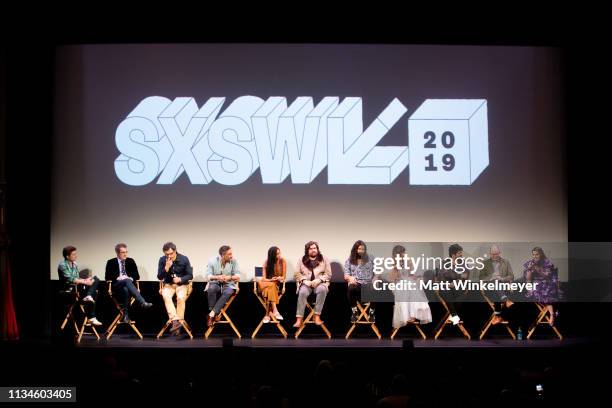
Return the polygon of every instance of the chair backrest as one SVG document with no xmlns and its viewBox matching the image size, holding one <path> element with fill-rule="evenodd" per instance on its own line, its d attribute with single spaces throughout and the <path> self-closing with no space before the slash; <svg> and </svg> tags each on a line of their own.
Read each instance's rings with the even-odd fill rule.
<svg viewBox="0 0 612 408">
<path fill-rule="evenodd" d="M 450 313 L 450 310 L 448 305 L 446 301 L 442 295 L 441 296 L 440 290 L 435 290 L 439 303 L 443 306 L 444 310 Z"/>
<path fill-rule="evenodd" d="M 255 280 L 262 278 L 263 278 L 263 267 L 259 266 L 255 266 L 254 271 L 254 276 Z"/>
</svg>

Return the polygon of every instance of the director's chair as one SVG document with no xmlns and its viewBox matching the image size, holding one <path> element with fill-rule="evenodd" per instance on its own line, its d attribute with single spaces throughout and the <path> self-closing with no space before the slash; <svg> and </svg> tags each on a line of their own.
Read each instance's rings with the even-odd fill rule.
<svg viewBox="0 0 612 408">
<path fill-rule="evenodd" d="M 208 327 L 204 335 L 204 338 L 207 339 L 212 333 L 217 324 L 229 324 L 240 340 L 241 336 L 240 333 L 227 313 L 228 310 L 238 294 L 240 289 L 237 284 L 234 292 L 220 311 L 216 318 L 212 326 Z M 207 284 L 205 291 L 209 290 L 208 289 L 209 285 Z"/>
<path fill-rule="evenodd" d="M 415 320 L 413 321 L 407 322 L 406 327 L 409 326 L 414 326 L 416 329 L 418 333 L 424 340 L 428 338 L 427 337 L 421 328 L 421 324 L 419 320 Z M 390 337 L 392 341 L 401 329 L 399 327 L 394 329 Z"/>
<path fill-rule="evenodd" d="M 546 325 L 551 328 L 559 339 L 559 340 L 563 340 L 563 337 L 558 329 L 555 324 L 551 325 L 551 318 L 546 309 L 546 305 L 540 302 L 535 302 L 536 307 L 538 308 L 539 312 L 536 319 L 532 324 L 529 330 L 526 338 L 530 339 L 535 332 L 536 329 L 541 325 Z M 557 280 L 557 291 L 561 290 L 560 289 L 560 282 L 561 281 Z M 558 276 L 558 268 L 555 268 L 553 274 Z"/>
<path fill-rule="evenodd" d="M 554 323 L 550 326 L 551 318 L 546 308 L 546 305 L 542 303 L 536 302 L 535 304 L 539 311 L 537 318 L 531 326 L 529 330 L 527 335 L 527 339 L 530 339 L 533 334 L 538 326 L 542 325 L 546 325 L 552 328 L 559 340 L 564 340 L 562 335 Z"/>
<path fill-rule="evenodd" d="M 253 292 L 258 300 L 263 307 L 265 311 L 265 313 L 261 320 L 259 324 L 253 332 L 251 338 L 255 338 L 257 334 L 262 327 L 263 326 L 265 317 L 269 314 L 268 305 L 265 300 L 262 296 L 258 286 L 258 277 L 259 279 L 263 278 L 263 267 L 255 267 L 255 276 L 253 282 Z M 274 324 L 281 333 L 286 340 L 288 334 L 280 322 L 275 316 L 270 316 L 271 321 L 270 322 Z M 285 292 L 285 280 L 283 280 L 281 290 L 279 296 L 279 301 L 283 296 Z"/>
<path fill-rule="evenodd" d="M 373 321 L 370 321 L 369 313 L 368 312 L 371 306 L 370 302 L 364 303 L 362 306 L 361 302 L 357 301 L 356 305 L 360 313 L 356 321 L 352 325 L 344 338 L 349 339 L 351 335 L 358 325 L 368 325 L 374 332 L 379 339 L 381 339 L 380 333 L 376 325 Z"/>
<path fill-rule="evenodd" d="M 192 331 L 189 325 L 184 318 L 179 320 L 181 325 L 189 337 L 193 339 Z M 173 321 L 172 319 L 168 319 L 167 321 L 158 334 L 156 339 L 160 339 L 162 335 L 163 336 L 167 329 L 171 326 Z M 190 280 L 188 283 L 188 288 L 186 297 L 185 302 L 188 299 L 192 291 L 193 282 Z M 159 283 L 159 294 L 163 297 L 162 293 L 164 282 L 160 280 Z M 175 304 L 175 308 L 176 306 L 177 300 L 173 300 Z"/>
<path fill-rule="evenodd" d="M 79 303 L 79 298 L 78 289 L 76 284 L 70 284 L 67 288 L 60 291 L 59 294 L 63 299 L 67 299 L 70 303 L 66 311 L 65 316 L 60 326 L 60 331 L 64 330 L 69 321 L 71 322 L 75 333 L 79 333 L 79 328 L 76 321 L 74 314 L 74 309 Z"/>
<path fill-rule="evenodd" d="M 95 326 L 90 321 L 85 310 L 85 306 L 83 305 L 80 292 L 85 289 L 83 285 L 70 284 L 67 290 L 62 291 L 64 295 L 70 296 L 71 302 L 64 319 L 60 327 L 60 330 L 64 330 L 69 320 L 72 321 L 75 330 L 75 334 L 77 337 L 76 341 L 79 343 L 84 335 L 95 335 L 98 341 L 101 338 Z M 78 324 L 75 314 L 75 306 L 78 306 L 76 310 L 80 310 L 83 317 L 82 323 Z M 86 331 L 89 327 L 90 331 Z"/>
<path fill-rule="evenodd" d="M 435 291 L 443 307 L 445 312 L 442 318 L 436 327 L 434 331 L 435 334 L 433 338 L 437 340 L 447 325 L 452 325 L 452 323 L 449 319 L 451 313 L 447 303 L 440 294 L 439 291 Z M 464 337 L 470 340 L 471 338 L 470 334 L 465 328 L 461 320 L 456 326 L 460 330 Z"/>
<path fill-rule="evenodd" d="M 310 294 L 308 299 L 306 303 L 306 307 L 308 308 L 308 312 L 307 317 L 303 319 L 302 323 L 298 329 L 295 334 L 295 338 L 297 339 L 306 326 L 308 324 L 312 324 L 316 325 L 314 321 L 314 301 L 316 298 L 314 294 Z M 331 339 L 331 334 L 324 323 L 319 326 L 323 330 L 326 335 L 328 339 Z"/>
<path fill-rule="evenodd" d="M 480 333 L 479 340 L 482 340 L 488 331 L 491 327 L 494 319 L 497 316 L 495 310 L 495 305 L 483 290 L 480 292 L 491 310 L 491 314 L 487 320 L 483 328 Z M 512 338 L 512 339 L 516 340 L 516 336 L 510 326 L 508 321 L 503 320 L 498 324 L 501 324 L 507 331 Z"/>
<path fill-rule="evenodd" d="M 108 287 L 108 293 L 118 311 L 118 313 L 115 318 L 112 322 L 107 331 L 107 340 L 110 340 L 113 334 L 116 329 L 120 324 L 128 324 L 131 328 L 141 340 L 144 338 L 136 326 L 136 322 L 131 319 L 128 323 L 125 323 L 122 321 L 123 313 L 121 306 L 113 295 L 112 290 L 112 281 L 107 281 Z M 131 296 L 128 307 L 133 305 L 135 298 Z M 139 281 L 138 280 L 134 282 L 139 292 L 140 290 Z"/>
</svg>

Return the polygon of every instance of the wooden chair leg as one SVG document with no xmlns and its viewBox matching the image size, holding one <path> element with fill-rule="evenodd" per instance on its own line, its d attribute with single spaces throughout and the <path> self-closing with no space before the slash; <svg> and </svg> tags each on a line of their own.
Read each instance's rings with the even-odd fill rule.
<svg viewBox="0 0 612 408">
<path fill-rule="evenodd" d="M 78 333 L 77 343 L 81 343 L 80 342 L 84 333 L 85 327 L 87 323 L 88 318 L 85 316 L 82 323 L 81 327 Z"/>
<path fill-rule="evenodd" d="M 378 339 L 380 340 L 382 336 L 381 335 L 377 327 L 373 322 L 370 326 L 375 333 Z"/>
<path fill-rule="evenodd" d="M 95 326 L 89 322 L 89 318 L 85 317 L 82 324 L 79 332 L 78 333 L 77 343 L 80 343 L 84 334 L 92 334 L 96 336 L 97 340 L 100 340 L 100 336 Z M 92 331 L 91 333 L 85 332 L 85 327 L 90 327 Z"/>
<path fill-rule="evenodd" d="M 395 328 L 392 333 L 390 337 L 391 340 L 393 340 L 395 336 L 396 336 L 399 331 L 399 328 Z"/>
<path fill-rule="evenodd" d="M 288 334 L 282 325 L 278 320 L 276 323 L 276 326 L 281 333 L 285 339 L 287 338 Z"/>
<path fill-rule="evenodd" d="M 64 330 L 65 327 L 69 320 L 72 320 L 74 323 L 73 309 L 75 305 L 74 302 L 68 309 L 68 310 L 62 323 L 60 327 L 60 330 Z"/>
<path fill-rule="evenodd" d="M 308 323 L 309 324 L 315 324 L 313 320 L 313 319 L 315 312 L 313 307 L 308 303 L 307 304 L 308 309 L 309 307 L 309 312 L 307 316 L 302 322 L 301 326 L 298 329 L 295 334 L 295 338 L 297 339 Z M 331 339 L 331 333 L 328 329 L 324 323 L 323 323 L 318 327 L 320 327 L 328 338 L 329 339 Z"/>
<path fill-rule="evenodd" d="M 206 330 L 204 337 L 206 339 L 213 333 L 214 327 L 218 324 L 229 324 L 239 339 L 241 338 L 241 335 L 237 328 L 227 313 L 227 311 L 237 295 L 236 291 L 230 298 L 223 308 L 221 310 L 219 314 L 221 317 L 221 319 L 213 324 L 213 325 Z"/>
<path fill-rule="evenodd" d="M 265 313 L 260 322 L 253 332 L 251 336 L 252 339 L 256 338 L 256 336 L 263 326 L 265 317 L 269 314 L 269 306 L 266 302 L 257 291 L 255 288 L 254 293 L 256 297 L 264 309 Z M 279 331 L 283 336 L 286 339 L 288 335 L 286 331 L 280 322 L 276 317 L 272 316 L 270 322 L 276 326 Z M 279 301 L 282 297 L 282 293 L 279 297 Z"/>
<path fill-rule="evenodd" d="M 357 325 L 356 323 L 353 323 L 349 330 L 348 331 L 345 337 L 345 339 L 349 339 L 352 333 L 355 329 Z"/>
<path fill-rule="evenodd" d="M 359 309 L 360 313 L 356 321 L 352 325 L 345 337 L 348 340 L 358 324 L 365 324 L 369 325 L 379 340 L 382 337 L 375 323 L 370 321 L 367 313 L 371 305 L 368 303 L 364 306 L 359 302 L 357 302 L 357 308 Z"/>
<path fill-rule="evenodd" d="M 506 329 L 510 335 L 514 340 L 516 340 L 516 336 L 515 334 L 509 325 L 505 325 Z"/>
<path fill-rule="evenodd" d="M 447 323 L 447 321 L 450 316 L 450 312 L 446 311 L 443 317 L 438 324 L 434 330 L 434 339 L 436 339 L 437 340 L 440 335 L 445 327 Z"/>
<path fill-rule="evenodd" d="M 479 337 L 479 340 L 482 340 L 488 331 L 492 324 L 494 317 L 494 315 L 491 315 L 488 319 L 483 328 Z"/>
<path fill-rule="evenodd" d="M 415 326 L 417 330 L 421 336 L 424 341 L 425 339 L 426 341 L 427 337 L 423 331 L 420 327 L 420 324 L 416 324 Z"/>
<path fill-rule="evenodd" d="M 352 325 L 345 337 L 345 339 L 349 339 L 351 335 L 356 328 L 358 323 L 361 322 L 362 317 L 365 317 L 365 314 L 367 307 L 364 309 L 361 304 L 357 301 L 356 307 L 359 309 L 360 313 L 356 321 Z"/>
<path fill-rule="evenodd" d="M 120 324 L 122 324 L 121 319 L 123 315 L 122 307 L 113 296 L 112 299 L 118 312 L 115 318 L 109 327 L 107 331 L 106 339 L 109 340 L 111 339 L 115 331 Z M 128 324 L 131 328 L 136 334 L 140 340 L 144 339 L 142 335 L 135 325 L 135 321 L 130 320 Z M 133 305 L 136 299 L 132 297 L 129 303 L 129 307 Z"/>
<path fill-rule="evenodd" d="M 119 323 L 119 321 L 121 317 L 121 313 L 119 313 L 115 318 L 109 327 L 107 334 L 107 340 L 110 340 Z"/>
<path fill-rule="evenodd" d="M 84 317 L 83 321 L 80 327 L 77 331 L 78 336 L 77 339 L 77 343 L 80 343 L 84 334 L 91 334 L 96 336 L 97 340 L 100 340 L 100 336 L 96 328 L 90 321 L 87 315 L 84 305 L 80 304 L 79 303 L 79 307 Z M 93 332 L 85 332 L 86 327 L 90 327 Z"/>
<path fill-rule="evenodd" d="M 458 326 L 460 330 L 463 334 L 468 340 L 471 340 L 471 336 L 467 330 L 465 328 L 463 324 L 460 323 L 456 325 Z"/>
<path fill-rule="evenodd" d="M 305 319 L 304 318 L 301 325 L 298 329 L 295 334 L 295 335 L 296 340 L 304 329 L 306 325 L 306 324 L 310 323 L 310 321 L 314 315 L 314 309 L 310 308 L 310 309 L 309 313 Z"/>
<path fill-rule="evenodd" d="M 190 338 L 191 339 L 193 339 L 193 336 L 192 331 L 188 323 L 183 319 L 179 320 L 179 321 L 182 327 L 183 327 Z"/>
<path fill-rule="evenodd" d="M 163 334 L 164 334 L 168 327 L 172 324 L 172 320 L 170 318 L 165 324 L 157 335 L 157 339 L 160 339 Z"/>
<path fill-rule="evenodd" d="M 331 340 L 331 336 L 332 337 L 330 332 L 326 326 L 325 324 L 321 324 L 320 326 L 327 336 L 329 340 L 330 338 Z"/>
<path fill-rule="evenodd" d="M 538 304 L 536 304 L 540 311 L 536 320 L 534 324 L 533 323 L 527 335 L 527 339 L 530 339 L 537 327 L 539 325 L 546 314 L 546 308 L 541 306 Z"/>
<path fill-rule="evenodd" d="M 555 334 L 559 339 L 559 340 L 563 340 L 563 337 L 558 329 L 554 324 L 550 326 L 551 318 L 548 314 L 548 309 L 547 311 L 546 306 L 536 303 L 536 305 L 540 311 L 536 320 L 532 325 L 527 335 L 527 339 L 530 339 L 539 325 L 547 325 L 551 327 Z"/>
<path fill-rule="evenodd" d="M 135 322 L 130 322 L 129 324 L 133 331 L 136 333 L 140 340 L 144 339 L 143 338 L 142 334 L 140 332 L 137 327 L 136 328 Z"/>
<path fill-rule="evenodd" d="M 254 339 L 259 331 L 263 325 L 264 323 L 264 321 L 265 315 L 264 318 L 261 319 L 260 322 L 253 332 L 251 338 Z"/>
<path fill-rule="evenodd" d="M 224 310 L 222 313 L 222 314 L 226 320 L 226 321 L 231 327 L 236 334 L 239 339 L 241 338 L 241 334 L 240 333 L 229 316 L 228 315 Z"/>
<path fill-rule="evenodd" d="M 80 329 L 74 314 L 74 309 L 78 302 L 79 301 L 75 301 L 68 307 L 67 312 L 63 321 L 60 327 L 60 331 L 63 331 L 68 323 L 69 322 L 71 322 L 74 330 L 75 336 L 78 336 Z"/>
<path fill-rule="evenodd" d="M 427 337 L 423 331 L 420 326 L 420 323 L 409 323 L 409 325 L 411 325 L 415 327 L 420 337 L 425 340 Z M 397 334 L 399 332 L 400 328 L 395 328 L 392 333 L 390 338 L 393 340 Z"/>
</svg>

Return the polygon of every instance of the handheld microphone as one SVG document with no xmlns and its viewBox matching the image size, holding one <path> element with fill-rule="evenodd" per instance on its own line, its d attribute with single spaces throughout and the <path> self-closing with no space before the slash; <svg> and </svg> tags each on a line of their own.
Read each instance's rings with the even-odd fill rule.
<svg viewBox="0 0 612 408">
<path fill-rule="evenodd" d="M 176 273 L 174 271 L 174 261 L 169 258 L 168 259 L 172 262 L 168 272 L 171 278 L 172 278 L 176 277 Z"/>
</svg>

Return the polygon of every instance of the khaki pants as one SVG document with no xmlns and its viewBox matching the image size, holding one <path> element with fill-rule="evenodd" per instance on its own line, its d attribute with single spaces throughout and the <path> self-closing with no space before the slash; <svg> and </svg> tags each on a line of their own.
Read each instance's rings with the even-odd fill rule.
<svg viewBox="0 0 612 408">
<path fill-rule="evenodd" d="M 190 294 L 190 285 L 181 285 L 164 283 L 162 291 L 162 295 L 164 300 L 166 310 L 170 320 L 184 320 L 185 307 L 186 301 Z M 176 293 L 177 300 L 177 306 L 174 305 L 173 298 Z"/>
</svg>

